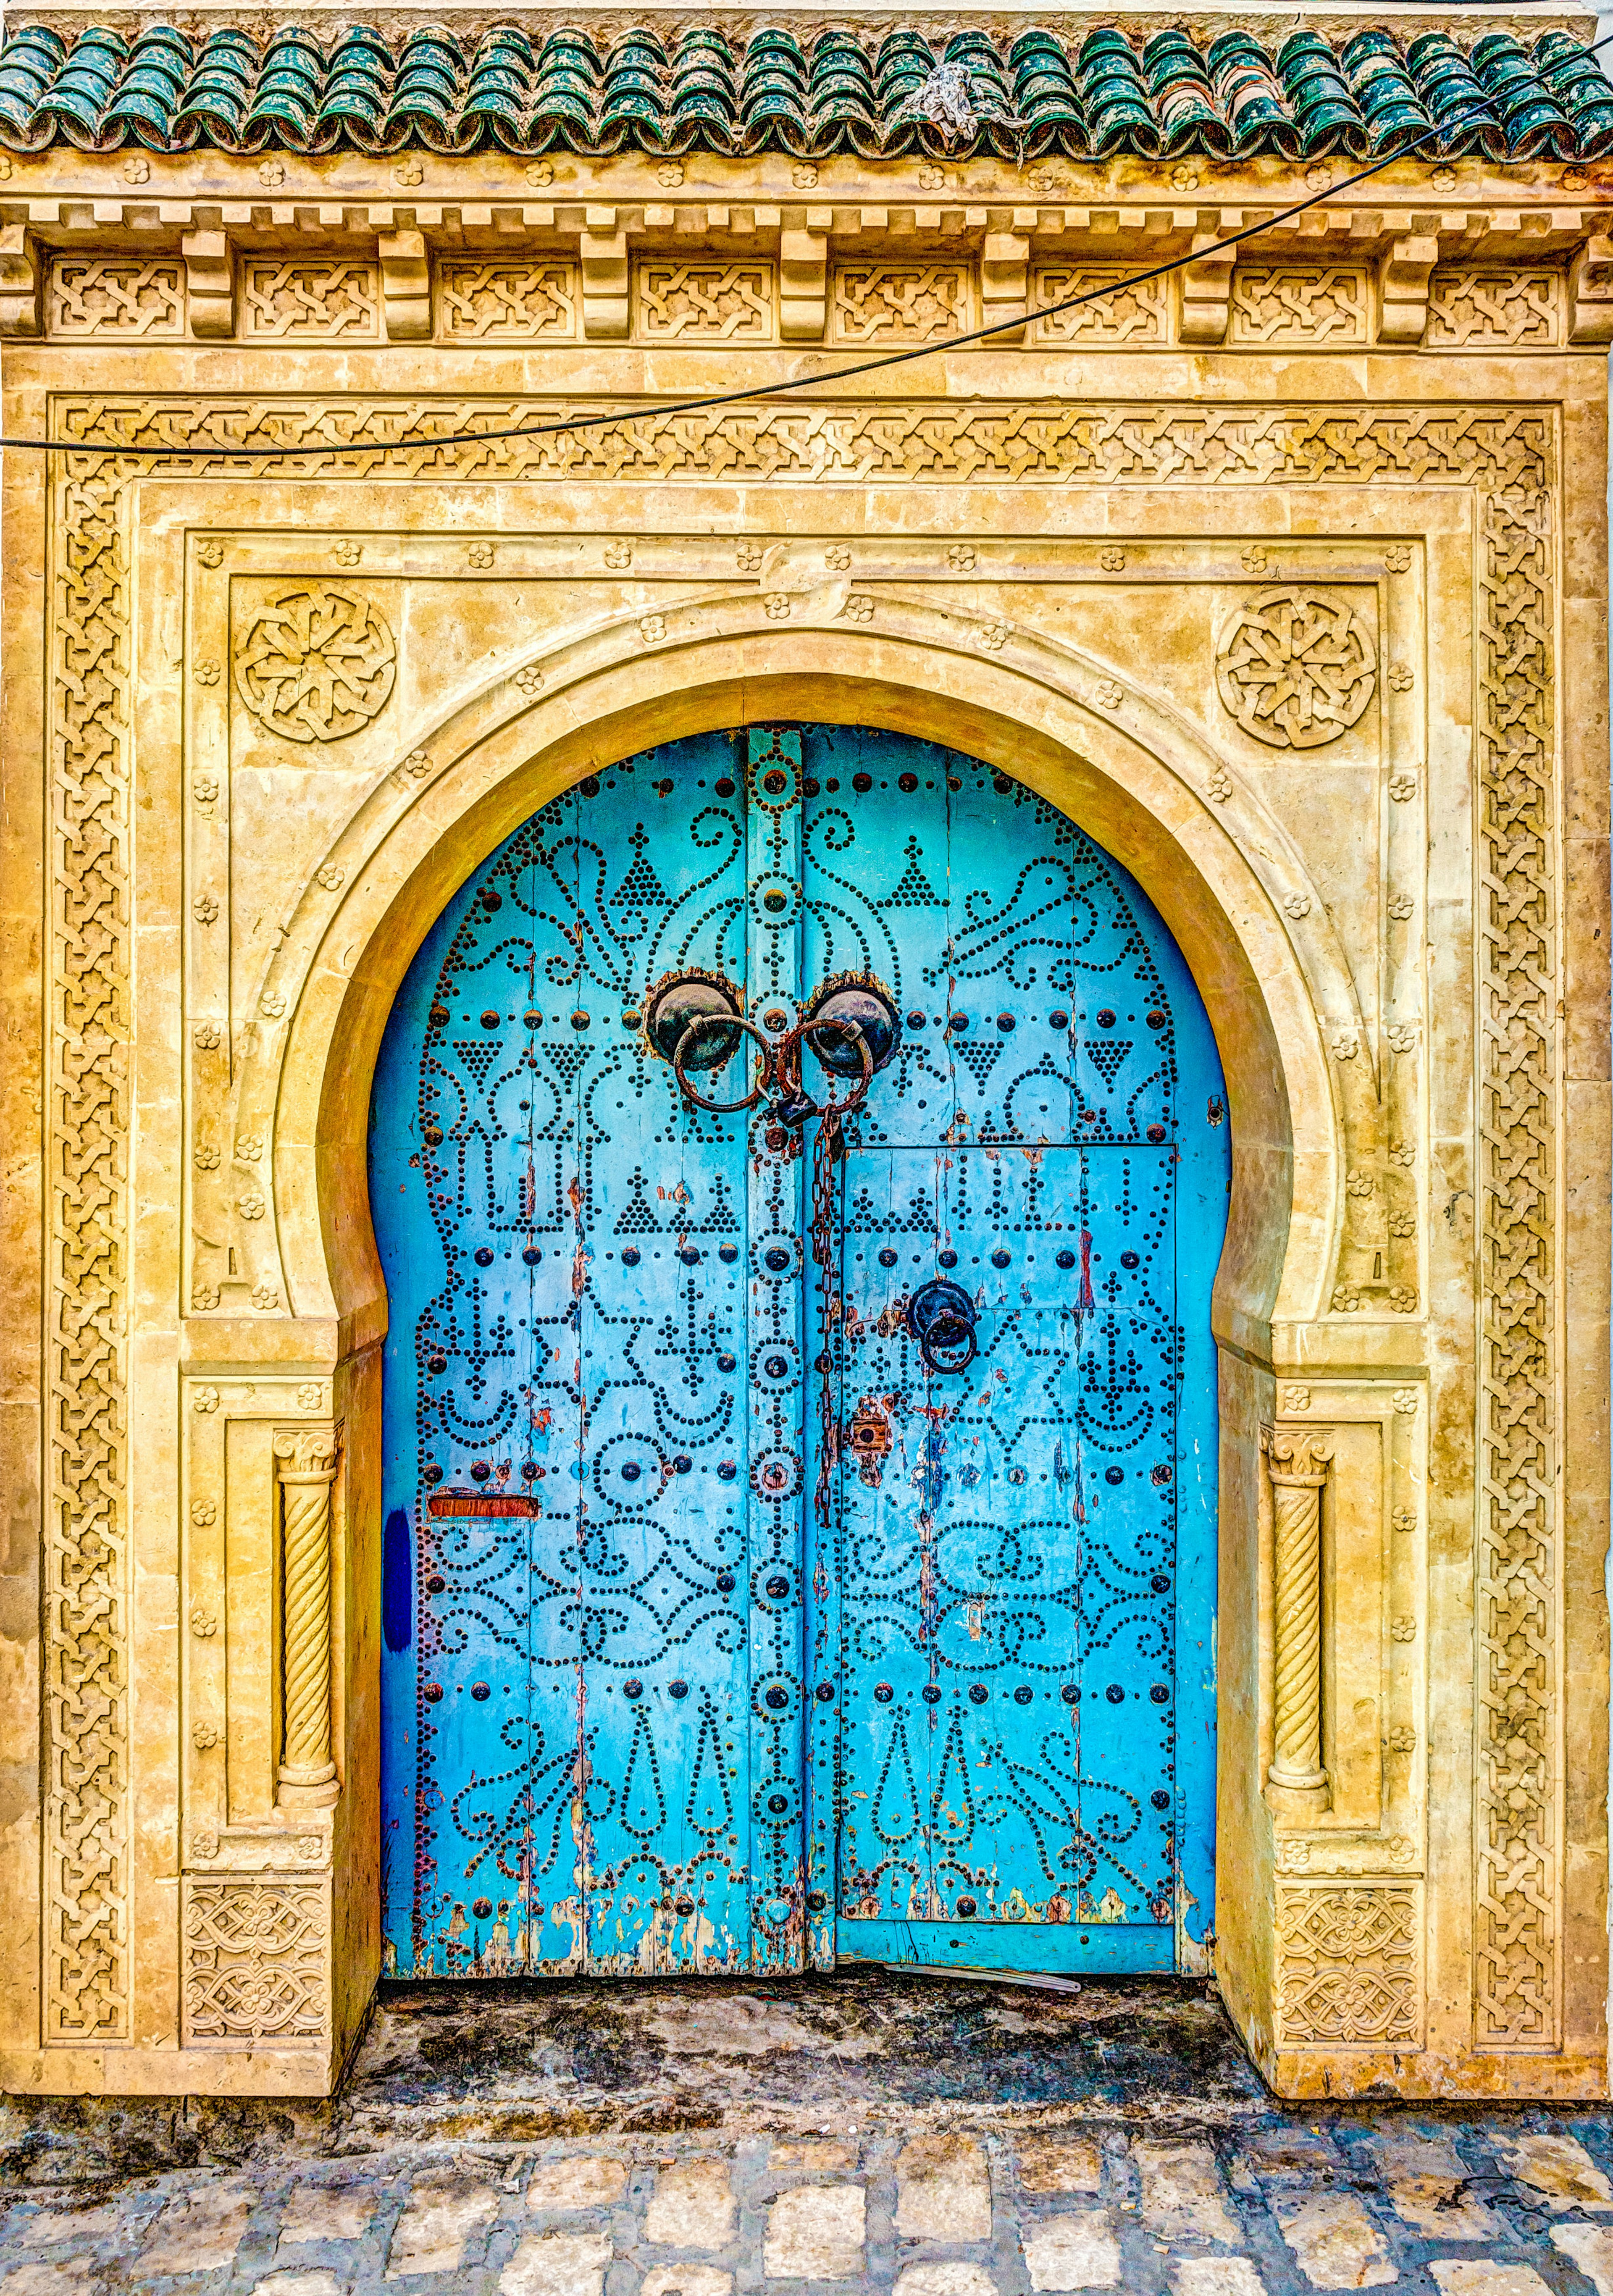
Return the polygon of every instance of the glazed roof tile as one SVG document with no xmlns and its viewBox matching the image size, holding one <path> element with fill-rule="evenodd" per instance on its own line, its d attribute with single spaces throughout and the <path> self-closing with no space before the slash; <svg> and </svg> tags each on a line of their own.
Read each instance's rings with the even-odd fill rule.
<svg viewBox="0 0 1613 2296">
<path fill-rule="evenodd" d="M 1590 160 L 1613 150 L 1613 86 L 1582 42 L 1558 28 L 1528 40 L 1493 29 L 1466 45 L 1443 29 L 1404 36 L 1370 27 L 1337 39 L 1300 29 L 1273 45 L 1236 28 L 1201 41 L 1183 29 L 1137 32 L 1106 25 L 1076 37 L 1034 27 L 1000 38 L 976 28 L 932 37 L 909 26 L 866 39 L 847 29 L 759 29 L 744 39 L 698 24 L 666 39 L 645 29 L 600 40 L 580 28 L 533 35 L 512 22 L 470 37 L 428 25 L 392 38 L 362 23 L 325 37 L 289 23 L 258 35 L 231 27 L 200 36 L 158 23 L 128 37 L 102 26 L 70 37 L 46 23 L 22 23 L 0 42 L 0 146 L 21 153 L 63 143 L 85 150 L 360 152 L 389 154 L 413 144 L 446 154 L 494 146 L 520 155 L 783 152 L 798 158 L 942 153 L 937 129 L 902 111 L 939 63 L 963 67 L 980 117 L 969 152 L 1024 157 L 1372 158 L 1434 130 L 1426 155 Z"/>
</svg>

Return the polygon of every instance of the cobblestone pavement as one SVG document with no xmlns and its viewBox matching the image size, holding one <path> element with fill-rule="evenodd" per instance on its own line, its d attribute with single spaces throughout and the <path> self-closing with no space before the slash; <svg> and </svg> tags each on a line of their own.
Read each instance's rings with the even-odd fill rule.
<svg viewBox="0 0 1613 2296">
<path fill-rule="evenodd" d="M 1119 2289 L 1164 2296 L 1245 2296 L 1377 2286 L 1478 2296 L 1613 2290 L 1613 2114 L 1588 2110 L 1276 2106 L 1244 2063 L 1213 2000 L 1195 1987 L 1090 1988 L 1078 1995 L 870 1974 L 793 1985 L 396 1988 L 381 2008 L 338 2104 L 10 2106 L 0 2120 L 0 2296 L 87 2296 L 126 2290 L 275 2296 L 843 2296 L 861 2288 L 911 2296 L 1020 2296 L 1020 2292 Z"/>
</svg>

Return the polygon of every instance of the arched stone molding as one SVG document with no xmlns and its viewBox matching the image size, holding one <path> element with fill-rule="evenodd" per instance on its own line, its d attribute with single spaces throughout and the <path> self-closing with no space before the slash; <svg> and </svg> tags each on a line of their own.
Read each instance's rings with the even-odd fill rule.
<svg viewBox="0 0 1613 2296">
<path fill-rule="evenodd" d="M 878 629 L 847 619 L 831 586 L 796 600 L 785 628 L 751 590 L 685 602 L 645 638 L 643 616 L 602 622 L 532 660 L 506 660 L 433 728 L 413 730 L 404 762 L 366 792 L 289 908 L 242 1043 L 236 1126 L 269 1138 L 276 1251 L 290 1315 L 233 1329 L 233 1341 L 332 1375 L 354 1461 L 337 1569 L 349 1623 L 332 1688 L 351 1796 L 347 1838 L 361 1836 L 375 1792 L 373 1530 L 381 1339 L 388 1312 L 368 1207 L 366 1148 L 371 1078 L 394 995 L 419 944 L 463 878 L 522 821 L 561 789 L 656 742 L 777 716 L 884 726 L 951 745 L 1011 772 L 1085 828 L 1139 877 L 1175 936 L 1205 996 L 1228 1080 L 1234 1190 L 1213 1315 L 1222 1349 L 1222 1605 L 1230 1641 L 1256 1669 L 1261 1644 L 1260 1429 L 1275 1409 L 1276 1374 L 1349 1344 L 1327 1315 L 1351 1138 L 1371 1125 L 1371 1062 L 1329 1058 L 1330 1035 L 1366 1036 L 1346 960 L 1301 855 L 1264 805 L 1251 776 L 1234 776 L 1191 723 L 1101 660 L 1054 642 L 909 600 L 882 601 Z M 1222 1827 L 1244 1877 L 1239 1917 L 1221 1926 L 1221 1970 L 1257 2050 L 1273 2030 L 1268 1908 L 1275 1849 L 1264 1805 L 1257 1698 L 1239 1700 L 1221 1725 Z M 356 1940 L 374 1934 L 364 1891 L 351 1856 L 335 1873 L 336 1928 Z M 206 1324 L 191 1324 L 192 1361 L 206 1360 Z"/>
<path fill-rule="evenodd" d="M 823 586 L 789 630 L 770 622 L 754 589 L 691 602 L 667 617 L 622 618 L 585 631 L 534 661 L 512 662 L 413 746 L 406 761 L 368 793 L 310 875 L 259 988 L 259 1021 L 244 1039 L 236 1125 L 270 1136 L 277 1249 L 293 1315 L 360 1341 L 385 1328 L 363 1172 L 368 1082 L 393 994 L 423 935 L 470 869 L 553 793 L 651 742 L 773 715 L 881 726 L 950 744 L 1012 773 L 1095 835 L 1142 882 L 1178 940 L 1205 996 L 1228 1080 L 1235 1161 L 1228 1243 L 1216 1302 L 1218 1335 L 1264 1359 L 1273 1321 L 1292 1327 L 1322 1313 L 1332 1279 L 1347 1141 L 1371 1090 L 1372 1063 L 1330 1061 L 1329 1032 L 1366 1035 L 1349 968 L 1302 857 L 1245 775 L 1234 780 L 1196 727 L 1103 661 L 1027 633 L 962 617 L 911 601 L 884 605 L 879 631 L 843 620 L 838 586 Z M 320 878 L 340 872 L 341 895 L 334 906 Z M 665 638 L 646 644 L 644 620 L 664 620 Z"/>
</svg>

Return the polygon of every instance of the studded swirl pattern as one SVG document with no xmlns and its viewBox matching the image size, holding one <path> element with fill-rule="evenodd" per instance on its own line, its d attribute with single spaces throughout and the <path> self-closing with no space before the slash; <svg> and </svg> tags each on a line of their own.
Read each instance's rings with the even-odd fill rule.
<svg viewBox="0 0 1613 2296">
<path fill-rule="evenodd" d="M 376 1076 L 372 1193 L 392 1309 L 385 1372 L 384 1882 L 389 1962 L 400 1971 L 790 1969 L 831 1959 L 872 1923 L 974 1920 L 986 1939 L 1016 1919 L 1168 1936 L 1175 1894 L 1179 1379 L 1185 1340 L 1175 1255 L 1183 1153 L 1224 1193 L 1225 1130 L 1201 1117 L 1220 1077 L 1191 984 L 1140 893 L 1076 828 L 1002 773 L 905 738 L 812 726 L 694 738 L 593 775 L 515 832 L 449 906 L 400 991 Z M 872 973 L 905 1016 L 897 1047 L 830 1168 L 827 1283 L 802 1136 L 775 1106 L 716 1115 L 686 1105 L 644 1027 L 657 982 L 690 971 L 730 981 L 761 1029 L 788 1028 L 825 980 Z M 902 1318 L 913 1283 L 947 1270 L 978 1303 L 982 1357 L 966 1382 L 927 1378 Z M 719 1102 L 742 1095 L 739 1033 L 731 1062 L 699 1081 Z M 1188 1300 L 1207 1324 L 1208 1272 Z"/>
</svg>

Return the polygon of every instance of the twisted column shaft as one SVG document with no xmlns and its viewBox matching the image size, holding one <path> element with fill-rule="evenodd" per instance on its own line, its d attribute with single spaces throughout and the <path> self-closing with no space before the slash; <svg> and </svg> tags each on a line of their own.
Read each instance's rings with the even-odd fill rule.
<svg viewBox="0 0 1613 2296">
<path fill-rule="evenodd" d="M 1273 1491 L 1273 1517 L 1274 1744 L 1267 1781 L 1280 1789 L 1315 1792 L 1326 1789 L 1328 1779 L 1322 1759 L 1321 1644 L 1321 1498 L 1333 1452 L 1331 1431 L 1278 1426 L 1262 1429 L 1261 1444 Z"/>
<path fill-rule="evenodd" d="M 307 1806 L 327 1804 L 337 1800 L 336 1769 L 332 1749 L 330 1685 L 331 1618 L 331 1505 L 339 1443 L 337 1430 L 323 1426 L 279 1434 L 274 1447 L 281 1486 L 282 1621 L 282 1726 L 278 1799 Z"/>
</svg>

